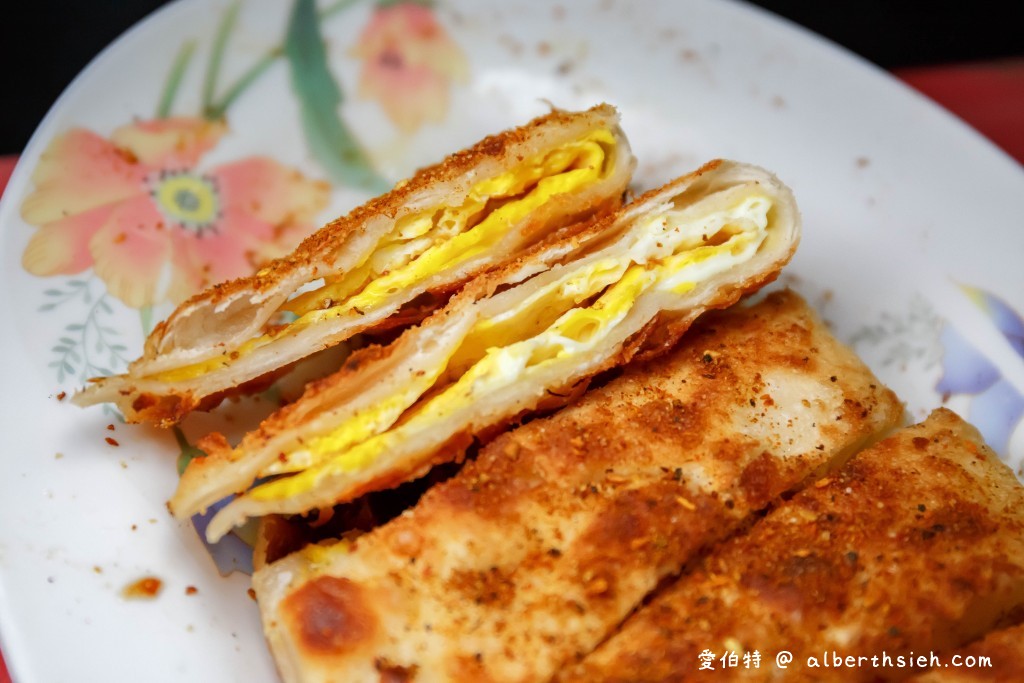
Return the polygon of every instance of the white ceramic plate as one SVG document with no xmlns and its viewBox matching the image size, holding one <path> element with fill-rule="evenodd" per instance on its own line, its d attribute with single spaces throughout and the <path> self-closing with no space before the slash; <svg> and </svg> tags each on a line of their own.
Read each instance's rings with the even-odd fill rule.
<svg viewBox="0 0 1024 683">
<path fill-rule="evenodd" d="M 119 369 L 140 351 L 144 326 L 170 312 L 169 300 L 215 274 L 236 273 L 250 250 L 262 255 L 365 198 L 376 177 L 393 181 L 449 151 L 547 110 L 548 102 L 571 109 L 606 100 L 618 106 L 640 162 L 636 185 L 649 187 L 720 155 L 772 169 L 795 190 L 805 218 L 805 240 L 783 280 L 805 295 L 903 398 L 915 419 L 944 401 L 977 423 L 1016 471 L 1024 457 L 1024 320 L 1024 234 L 1019 207 L 1024 188 L 1022 168 L 955 119 L 881 72 L 814 36 L 746 5 L 709 1 L 528 3 L 441 0 L 432 8 L 348 0 L 320 7 L 327 65 L 344 98 L 339 108 L 314 97 L 304 105 L 321 116 L 320 134 L 357 144 L 363 162 L 333 158 L 312 146 L 286 59 L 270 58 L 233 100 L 226 93 L 287 36 L 318 28 L 309 16 L 289 25 L 293 2 L 258 0 L 243 3 L 228 31 L 215 85 L 204 98 L 204 78 L 230 5 L 224 1 L 183 0 L 155 14 L 113 44 L 68 89 L 40 125 L 11 180 L 0 208 L 2 277 L 0 351 L 5 386 L 0 436 L 0 637 L 16 681 L 276 680 L 244 574 L 222 578 L 190 525 L 173 522 L 163 506 L 175 484 L 178 444 L 168 432 L 123 425 L 101 409 L 80 410 L 56 398 L 96 372 Z M 121 589 L 145 575 L 159 577 L 164 588 L 155 600 L 124 600 Z M 172 65 L 193 47 L 175 95 L 162 106 Z M 226 113 L 227 129 L 204 127 L 198 119 L 204 107 Z M 311 93 L 322 76 L 314 50 L 303 69 Z M 288 214 L 290 234 L 274 236 L 265 229 Z M 184 434 L 195 439 L 206 423 L 190 418 Z M 150 123 L 159 114 L 189 118 Z M 333 180 L 330 196 L 317 180 Z"/>
</svg>

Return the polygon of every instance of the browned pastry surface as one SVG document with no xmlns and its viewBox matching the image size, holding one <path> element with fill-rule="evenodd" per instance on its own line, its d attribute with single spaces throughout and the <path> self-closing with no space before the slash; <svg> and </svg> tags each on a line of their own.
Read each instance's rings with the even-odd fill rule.
<svg viewBox="0 0 1024 683">
<path fill-rule="evenodd" d="M 736 667 L 716 674 L 734 679 L 835 680 L 900 679 L 916 672 L 910 667 L 862 665 L 854 668 L 823 668 L 827 652 L 844 657 L 901 656 L 948 650 L 978 637 L 1024 601 L 1024 491 L 1012 473 L 982 441 L 977 431 L 950 411 L 937 410 L 923 423 L 903 430 L 857 456 L 843 470 L 794 496 L 741 536 L 716 549 L 695 572 L 685 576 L 628 620 L 618 633 L 559 680 L 566 681 L 693 681 L 712 673 L 699 670 L 700 652 L 761 652 L 761 668 Z M 784 672 L 774 668 L 776 652 L 791 651 L 794 660 Z M 807 662 L 817 656 L 818 668 Z"/>
</svg>

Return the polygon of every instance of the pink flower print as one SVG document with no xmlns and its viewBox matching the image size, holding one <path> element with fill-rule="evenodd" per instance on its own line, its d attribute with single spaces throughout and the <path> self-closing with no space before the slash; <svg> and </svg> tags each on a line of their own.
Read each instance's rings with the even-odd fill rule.
<svg viewBox="0 0 1024 683">
<path fill-rule="evenodd" d="M 426 122 L 441 122 L 447 113 L 450 87 L 453 82 L 464 83 L 468 77 L 468 66 L 465 56 L 436 20 L 431 9 L 415 2 L 401 2 L 387 6 L 377 6 L 352 53 L 363 60 L 359 89 L 360 97 L 378 101 L 391 121 L 403 132 L 412 133 Z"/>
<path fill-rule="evenodd" d="M 23 253 L 22 264 L 29 272 L 42 276 L 79 273 L 91 266 L 110 292 L 130 307 L 142 308 L 166 301 L 177 303 L 210 284 L 250 273 L 263 262 L 286 253 L 314 228 L 313 217 L 326 205 L 329 187 L 265 157 L 252 157 L 204 171 L 195 166 L 228 130 L 222 122 L 191 118 L 172 118 L 139 122 L 117 129 L 109 140 L 85 129 L 73 129 L 53 139 L 33 173 L 34 189 L 21 206 L 24 220 L 38 228 Z"/>
</svg>

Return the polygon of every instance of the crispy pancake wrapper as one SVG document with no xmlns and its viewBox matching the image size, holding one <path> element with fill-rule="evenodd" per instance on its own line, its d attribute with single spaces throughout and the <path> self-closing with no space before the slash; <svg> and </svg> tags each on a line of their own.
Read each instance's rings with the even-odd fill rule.
<svg viewBox="0 0 1024 683">
<path fill-rule="evenodd" d="M 749 531 L 716 548 L 702 563 L 631 616 L 619 631 L 579 664 L 560 673 L 558 682 L 617 683 L 636 680 L 639 671 L 644 681 L 701 681 L 698 656 L 704 648 L 720 652 L 731 641 L 740 652 L 759 651 L 765 656 L 759 669 L 737 666 L 728 673 L 731 680 L 816 680 L 833 677 L 855 682 L 902 678 L 913 672 L 916 661 L 907 666 L 910 653 L 948 652 L 982 635 L 1024 606 L 1024 490 L 1012 472 L 984 442 L 976 429 L 948 410 L 936 409 L 923 423 L 907 428 L 857 455 L 840 471 L 781 504 Z M 862 663 L 830 674 L 822 654 L 835 651 Z M 795 655 L 787 669 L 777 668 L 773 654 L 785 649 Z M 1020 680 L 986 671 L 987 680 Z M 881 661 L 882 652 L 889 654 L 889 665 Z M 892 665 L 902 655 L 905 665 Z"/>
</svg>

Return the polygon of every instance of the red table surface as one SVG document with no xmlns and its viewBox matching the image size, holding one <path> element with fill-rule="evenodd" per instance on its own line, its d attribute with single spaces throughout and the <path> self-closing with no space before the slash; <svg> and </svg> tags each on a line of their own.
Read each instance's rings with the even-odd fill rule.
<svg viewBox="0 0 1024 683">
<path fill-rule="evenodd" d="M 1024 74 L 1024 58 L 1004 61 L 960 64 L 946 66 L 899 69 L 893 73 L 912 87 L 939 103 L 987 137 L 1020 163 L 1024 164 Z M 6 185 L 17 160 L 17 155 L 0 156 L 0 195 Z M 0 683 L 11 683 L 10 676 L 0 653 Z"/>
</svg>

